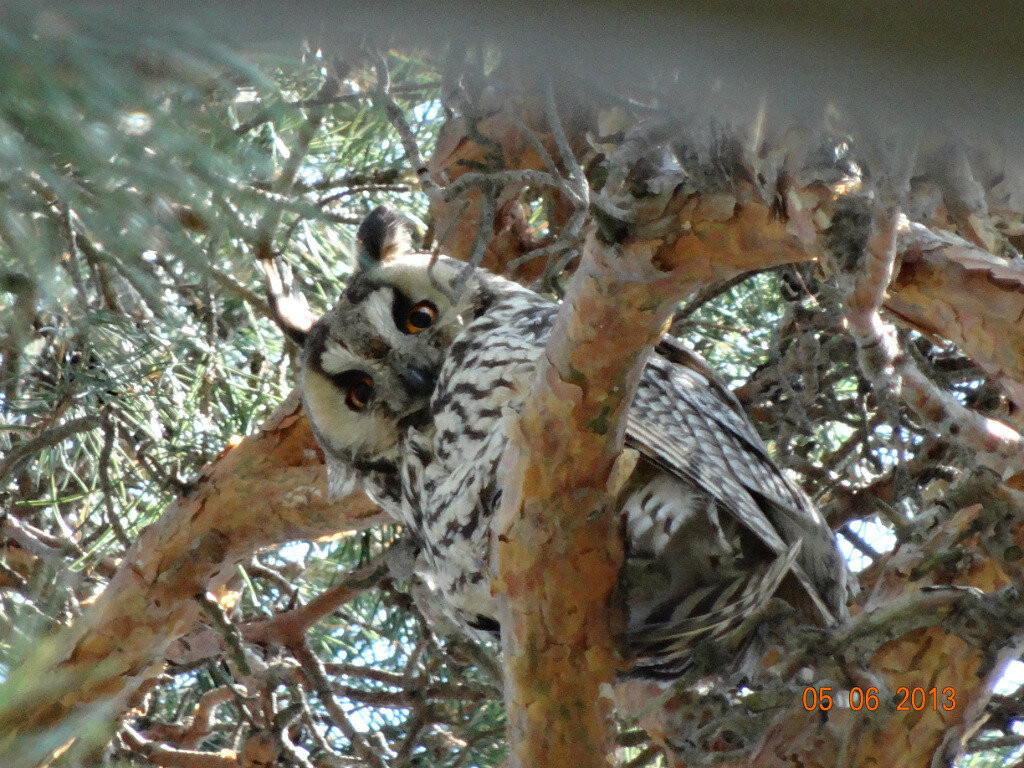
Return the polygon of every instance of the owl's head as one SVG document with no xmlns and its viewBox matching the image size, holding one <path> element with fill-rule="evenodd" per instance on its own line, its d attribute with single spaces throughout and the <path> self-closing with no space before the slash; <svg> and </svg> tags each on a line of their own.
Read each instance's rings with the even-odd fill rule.
<svg viewBox="0 0 1024 768">
<path fill-rule="evenodd" d="M 316 438 L 326 454 L 331 494 L 340 495 L 358 485 L 364 487 L 385 509 L 400 503 L 400 463 L 403 439 L 409 428 L 431 430 L 429 401 L 447 349 L 463 327 L 482 311 L 488 301 L 484 273 L 473 273 L 466 285 L 458 285 L 464 262 L 410 251 L 408 228 L 401 214 L 381 206 L 368 215 L 357 231 L 359 246 L 357 267 L 335 307 L 311 325 L 295 320 L 271 284 L 271 304 L 279 324 L 302 349 L 301 389 L 304 406 Z"/>
</svg>

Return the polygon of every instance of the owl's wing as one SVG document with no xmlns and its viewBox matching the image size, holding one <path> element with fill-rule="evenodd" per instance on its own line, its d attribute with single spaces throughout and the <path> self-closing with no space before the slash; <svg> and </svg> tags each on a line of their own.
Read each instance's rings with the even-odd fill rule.
<svg viewBox="0 0 1024 768">
<path fill-rule="evenodd" d="M 746 415 L 739 401 L 727 385 L 710 365 L 698 354 L 684 345 L 681 341 L 671 336 L 664 336 L 654 349 L 657 355 L 674 364 L 697 374 L 705 380 L 708 386 L 720 400 L 739 416 L 742 423 L 746 425 Z"/>
<path fill-rule="evenodd" d="M 738 403 L 699 357 L 689 351 L 680 365 L 659 354 L 652 357 L 644 373 L 628 417 L 625 441 L 658 467 L 703 489 L 777 556 L 784 556 L 796 542 L 801 542 L 801 551 L 792 571 L 827 625 L 845 613 L 846 567 L 835 546 L 833 534 L 811 501 L 774 463 Z"/>
</svg>

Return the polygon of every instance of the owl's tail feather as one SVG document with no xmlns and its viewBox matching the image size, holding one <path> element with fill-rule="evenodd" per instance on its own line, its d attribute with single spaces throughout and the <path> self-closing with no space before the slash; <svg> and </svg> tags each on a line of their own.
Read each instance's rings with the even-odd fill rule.
<svg viewBox="0 0 1024 768">
<path fill-rule="evenodd" d="M 801 548 L 801 541 L 797 541 L 770 563 L 767 568 L 754 570 L 741 575 L 724 585 L 719 583 L 695 591 L 680 602 L 670 616 L 656 627 L 646 627 L 630 633 L 623 640 L 638 662 L 630 673 L 643 675 L 645 667 L 653 671 L 665 665 L 674 666 L 701 640 L 709 638 L 720 638 L 732 632 L 758 615 L 778 589 L 782 581 L 792 570 Z"/>
<path fill-rule="evenodd" d="M 836 600 L 831 608 L 823 599 L 821 587 L 806 572 L 799 564 L 795 564 L 791 570 L 791 574 L 799 584 L 799 588 L 788 589 L 788 585 L 784 585 L 780 596 L 800 610 L 807 618 L 820 627 L 834 627 L 848 619 L 848 612 L 844 603 Z M 844 563 L 839 567 L 845 567 Z"/>
</svg>

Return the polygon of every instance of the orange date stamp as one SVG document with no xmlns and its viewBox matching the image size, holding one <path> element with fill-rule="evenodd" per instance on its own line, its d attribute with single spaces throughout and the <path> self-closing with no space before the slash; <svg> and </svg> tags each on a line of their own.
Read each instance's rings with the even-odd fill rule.
<svg viewBox="0 0 1024 768">
<path fill-rule="evenodd" d="M 837 698 L 848 700 L 850 709 L 857 711 L 864 710 L 873 711 L 878 709 L 880 704 L 879 691 L 875 686 L 867 688 L 853 687 L 847 691 L 835 690 L 831 687 L 806 687 L 803 693 L 803 706 L 808 711 L 814 710 L 827 711 L 833 707 Z M 957 706 L 955 689 L 951 687 L 940 688 L 934 687 L 929 688 L 901 686 L 896 689 L 894 700 L 896 711 L 953 711 Z"/>
</svg>

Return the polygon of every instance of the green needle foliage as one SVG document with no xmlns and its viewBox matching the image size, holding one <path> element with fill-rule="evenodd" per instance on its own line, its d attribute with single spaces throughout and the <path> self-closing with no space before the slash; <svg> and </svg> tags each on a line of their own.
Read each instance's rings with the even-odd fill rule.
<svg viewBox="0 0 1024 768">
<path fill-rule="evenodd" d="M 233 437 L 252 433 L 294 385 L 294 354 L 271 321 L 254 255 L 267 248 L 291 266 L 298 289 L 320 313 L 335 301 L 350 271 L 354 227 L 373 206 L 388 202 L 425 221 L 427 204 L 410 171 L 398 133 L 368 95 L 376 83 L 377 51 L 358 51 L 350 61 L 298 47 L 293 56 L 240 55 L 190 28 L 150 34 L 120 15 L 11 15 L 0 30 L 0 364 L 0 682 L 41 638 L 70 623 L 106 584 L 138 531 L 159 516 Z M 170 668 L 104 748 L 64 756 L 64 764 L 146 765 L 156 749 L 241 750 L 266 733 L 282 766 L 363 765 L 367 748 L 386 766 L 495 766 L 505 758 L 497 644 L 445 635 L 419 607 L 414 586 L 384 569 L 308 631 L 305 645 L 325 667 L 327 691 L 299 673 L 295 648 L 225 642 L 214 651 Z M 706 292 L 682 307 L 674 327 L 731 380 L 747 406 L 776 408 L 763 436 L 820 498 L 842 474 L 870 483 L 904 461 L 894 444 L 915 445 L 922 439 L 904 419 L 893 430 L 869 400 L 848 339 L 839 328 L 839 303 L 804 267 L 775 270 Z M 239 568 L 240 598 L 225 620 L 237 627 L 303 606 L 399 546 L 400 530 L 387 527 L 327 542 L 296 543 L 259 555 Z M 444 52 L 387 51 L 392 91 L 426 156 L 446 115 L 441 106 Z M 98 713 L 86 713 L 38 748 L 41 756 L 70 733 L 108 741 Z M 916 349 L 943 370 L 962 372 L 957 352 L 915 338 Z M 1020 755 L 1003 745 L 962 765 L 999 765 Z M 640 765 L 658 758 L 627 733 L 624 754 Z M 976 396 L 979 376 L 963 375 L 950 384 L 963 400 Z M 541 232 L 547 225 L 541 204 L 532 207 L 531 224 Z M 898 500 L 904 515 L 918 508 L 909 490 Z M 876 539 L 892 516 L 872 517 Z M 870 563 L 870 546 L 860 539 L 859 556 Z"/>
<path fill-rule="evenodd" d="M 294 383 L 291 355 L 271 322 L 252 252 L 269 228 L 273 250 L 293 265 L 299 287 L 321 313 L 335 300 L 348 272 L 354 223 L 382 201 L 423 215 L 425 201 L 408 187 L 398 136 L 361 90 L 372 77 L 361 64 L 329 61 L 319 52 L 297 50 L 294 57 L 250 62 L 194 32 L 147 37 L 113 16 L 25 16 L 0 31 L 0 187 L 6 202 L 0 215 L 0 496 L 7 525 L 0 562 L 0 678 L 41 633 L 73 621 L 85 600 L 103 587 L 138 530 L 158 517 L 232 437 L 253 432 Z M 371 675 L 376 671 L 472 686 L 475 715 L 463 718 L 458 697 L 429 718 L 469 723 L 470 731 L 501 731 L 495 685 L 427 640 L 400 584 L 353 599 L 309 633 L 309 646 L 326 662 L 351 668 L 332 677 L 351 694 L 339 697 L 359 731 L 376 731 L 409 754 L 432 748 L 438 764 L 490 761 L 499 738 L 470 744 L 455 734 L 432 735 L 433 723 L 408 724 L 408 696 L 371 696 L 396 689 Z M 387 529 L 322 545 L 297 545 L 261 555 L 244 569 L 245 589 L 233 620 L 254 620 L 307 601 L 387 546 L 396 534 Z M 251 702 L 230 701 L 217 708 L 211 726 L 191 748 L 237 747 L 255 728 L 296 707 L 296 756 L 350 750 L 314 695 L 309 701 L 291 684 L 280 689 L 268 711 L 253 713 Z M 190 718 L 203 693 L 232 681 L 232 665 L 220 653 L 187 668 L 172 668 L 133 723 L 137 731 Z M 428 145 L 438 126 L 436 77 L 427 61 L 391 57 L 396 93 L 420 140 Z M 120 739 L 107 753 L 131 761 L 132 745 Z M 306 135 L 314 114 L 319 121 L 311 137 Z"/>
</svg>

